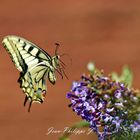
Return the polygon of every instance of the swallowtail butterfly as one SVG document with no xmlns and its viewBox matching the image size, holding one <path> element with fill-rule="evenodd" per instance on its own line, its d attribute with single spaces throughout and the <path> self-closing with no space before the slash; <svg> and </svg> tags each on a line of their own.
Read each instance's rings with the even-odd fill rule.
<svg viewBox="0 0 140 140">
<path fill-rule="evenodd" d="M 4 37 L 3 41 L 2 42 L 3 45 L 10 55 L 11 58 L 17 68 L 20 72 L 20 76 L 18 80 L 19 84 L 20 82 L 20 87 L 26 95 L 24 103 L 24 107 L 26 104 L 27 100 L 30 100 L 28 111 L 30 111 L 30 110 L 32 103 L 36 102 L 41 103 L 43 102 L 46 94 L 47 89 L 46 88 L 46 76 L 52 84 L 55 84 L 56 80 L 55 71 L 57 71 L 62 77 L 63 79 L 63 73 L 65 74 L 63 69 L 64 67 L 64 63 L 60 60 L 60 56 L 58 55 L 57 54 L 58 44 L 56 44 L 55 56 L 53 57 L 52 57 L 45 51 L 34 44 L 23 38 L 17 36 L 11 35 L 8 36 Z"/>
</svg>

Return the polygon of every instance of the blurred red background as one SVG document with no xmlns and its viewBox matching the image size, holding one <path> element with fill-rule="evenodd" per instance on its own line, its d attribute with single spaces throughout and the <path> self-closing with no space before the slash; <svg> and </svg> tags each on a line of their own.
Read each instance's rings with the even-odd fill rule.
<svg viewBox="0 0 140 140">
<path fill-rule="evenodd" d="M 66 72 L 70 80 L 64 79 L 63 81 L 57 73 L 57 82 L 54 86 L 47 82 L 48 91 L 45 102 L 41 105 L 34 103 L 29 114 L 27 111 L 27 106 L 23 107 L 24 95 L 19 87 L 17 80 L 19 76 L 19 73 L 12 63 L 8 54 L 1 45 L 0 50 L 0 119 L 0 136 L 2 140 L 32 140 L 30 139 L 39 140 L 37 139 L 46 140 L 57 140 L 61 134 L 54 134 L 46 135 L 50 127 L 53 127 L 57 130 L 63 130 L 65 126 L 70 126 L 81 120 L 68 106 L 69 102 L 66 98 L 66 94 L 70 89 L 73 80 L 78 80 L 82 73 L 87 73 L 87 63 L 90 61 L 94 61 L 99 69 L 104 69 L 106 74 L 112 71 L 120 72 L 123 65 L 128 64 L 134 72 L 134 87 L 136 88 L 140 87 L 139 83 L 140 75 L 139 71 L 140 69 L 140 2 L 136 0 L 116 0 L 112 1 L 84 0 L 78 1 L 70 0 L 72 1 L 58 0 L 60 1 L 52 0 L 32 0 L 28 1 L 26 0 L 22 1 L 14 0 L 10 1 L 6 0 L 1 0 L 0 7 L 0 41 L 6 35 L 14 34 L 15 35 L 21 36 L 35 43 L 48 52 L 53 56 L 55 48 L 54 42 L 60 43 L 62 47 L 59 50 L 59 54 L 66 53 L 72 58 L 72 65 L 70 62 L 68 57 L 63 57 L 63 61 L 67 64 Z M 97 139 L 95 134 L 88 135 L 82 134 L 83 135 L 71 136 L 71 140 L 78 140 Z"/>
</svg>

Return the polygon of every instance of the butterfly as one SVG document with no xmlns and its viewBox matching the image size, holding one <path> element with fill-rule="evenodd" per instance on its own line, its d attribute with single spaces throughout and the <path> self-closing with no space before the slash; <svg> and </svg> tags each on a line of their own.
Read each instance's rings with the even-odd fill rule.
<svg viewBox="0 0 140 140">
<path fill-rule="evenodd" d="M 34 44 L 24 38 L 13 35 L 9 35 L 5 37 L 4 36 L 2 43 L 4 47 L 10 55 L 11 58 L 16 67 L 20 72 L 20 76 L 18 80 L 20 84 L 20 88 L 22 89 L 26 96 L 25 97 L 24 106 L 25 106 L 27 101 L 29 100 L 30 101 L 28 111 L 29 113 L 32 103 L 35 103 L 33 102 L 43 103 L 47 91 L 46 86 L 46 76 L 50 82 L 54 85 L 56 83 L 56 79 L 55 72 L 57 71 L 62 77 L 63 79 L 63 73 L 66 77 L 66 75 L 63 69 L 64 69 L 65 65 L 61 59 L 60 61 L 60 57 L 57 53 L 57 49 L 58 50 L 59 45 L 57 42 L 56 45 L 55 56 L 51 57 L 48 53 Z"/>
</svg>

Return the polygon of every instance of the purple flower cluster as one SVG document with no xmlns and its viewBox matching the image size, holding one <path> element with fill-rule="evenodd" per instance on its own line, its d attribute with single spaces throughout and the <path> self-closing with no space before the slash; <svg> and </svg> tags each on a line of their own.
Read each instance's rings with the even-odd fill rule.
<svg viewBox="0 0 140 140">
<path fill-rule="evenodd" d="M 73 82 L 72 88 L 70 92 L 68 93 L 67 94 L 67 98 L 70 99 L 71 103 L 69 106 L 73 109 L 73 111 L 77 113 L 77 115 L 81 116 L 82 118 L 90 123 L 90 126 L 93 130 L 98 136 L 99 140 L 103 140 L 108 136 L 114 133 L 121 131 L 119 130 L 125 127 L 130 130 L 136 132 L 140 132 L 140 109 L 138 109 L 138 105 L 140 105 L 140 103 L 139 99 L 136 95 L 136 91 L 132 89 L 130 89 L 123 83 L 117 82 L 108 77 L 106 77 L 101 73 L 97 72 L 92 75 L 90 75 L 87 77 L 83 75 L 80 81 Z"/>
</svg>

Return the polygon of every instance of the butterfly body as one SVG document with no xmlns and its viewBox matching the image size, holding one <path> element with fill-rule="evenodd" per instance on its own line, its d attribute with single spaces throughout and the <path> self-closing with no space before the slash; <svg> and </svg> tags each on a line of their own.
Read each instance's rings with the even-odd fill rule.
<svg viewBox="0 0 140 140">
<path fill-rule="evenodd" d="M 60 56 L 56 55 L 53 57 L 52 57 L 46 52 L 45 51 L 34 44 L 23 38 L 17 36 L 11 35 L 4 37 L 3 41 L 2 42 L 3 45 L 10 55 L 11 58 L 17 68 L 20 72 L 20 76 L 18 80 L 22 89 L 26 96 L 24 104 L 24 106 L 29 98 L 30 102 L 30 107 L 33 102 L 43 103 L 47 90 L 46 87 L 46 76 L 52 84 L 55 84 L 56 80 L 55 73 L 56 70 L 59 70 L 59 57 Z"/>
</svg>

